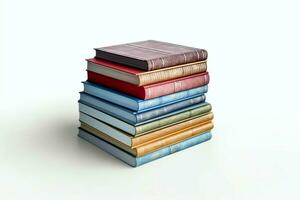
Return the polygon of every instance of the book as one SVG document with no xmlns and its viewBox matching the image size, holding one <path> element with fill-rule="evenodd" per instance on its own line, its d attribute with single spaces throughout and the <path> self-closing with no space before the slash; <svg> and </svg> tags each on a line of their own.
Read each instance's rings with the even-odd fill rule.
<svg viewBox="0 0 300 200">
<path fill-rule="evenodd" d="M 115 117 L 131 124 L 134 125 L 141 122 L 149 120 L 168 113 L 193 105 L 204 102 L 205 100 L 205 95 L 201 95 L 193 96 L 185 100 L 180 101 L 164 106 L 158 106 L 150 110 L 149 110 L 142 112 L 138 112 L 130 110 L 116 104 L 114 104 L 83 92 L 80 93 L 80 98 L 79 102 L 89 105 L 97 109 Z"/>
<path fill-rule="evenodd" d="M 95 145 L 99 148 L 117 158 L 121 160 L 131 166 L 136 167 L 163 157 L 180 151 L 185 149 L 196 145 L 206 141 L 210 140 L 212 136 L 210 132 L 207 132 L 199 135 L 178 143 L 170 146 L 148 154 L 144 156 L 138 157 L 133 156 L 130 154 L 111 144 L 110 143 L 103 140 L 98 137 L 91 134 L 86 131 L 79 129 L 79 133 L 78 136 L 83 139 Z"/>
<path fill-rule="evenodd" d="M 151 153 L 160 149 L 171 145 L 182 141 L 192 137 L 203 133 L 209 131 L 213 128 L 213 124 L 210 120 L 208 122 L 200 124 L 196 124 L 196 125 L 179 130 L 163 137 L 157 138 L 157 139 L 132 148 L 131 147 L 126 145 L 94 128 L 83 123 L 81 124 L 80 128 L 110 143 L 131 154 L 137 157 L 143 156 L 149 153 Z"/>
<path fill-rule="evenodd" d="M 139 134 L 135 136 L 130 135 L 124 132 L 119 131 L 114 135 L 110 133 L 105 133 L 97 129 L 99 126 L 96 125 L 95 127 L 89 125 L 84 122 L 81 122 L 81 127 L 86 130 L 90 132 L 94 133 L 94 132 L 90 130 L 96 130 L 97 134 L 95 133 L 95 135 L 101 134 L 99 135 L 105 134 L 106 137 L 105 140 L 107 140 L 106 138 L 111 138 L 124 146 L 132 148 L 135 148 L 139 146 L 142 146 L 147 143 L 151 143 L 160 139 L 171 135 L 181 130 L 191 127 L 207 123 L 213 119 L 213 115 L 210 111 L 210 113 L 206 113 L 202 115 L 189 118 L 176 123 L 164 128 L 157 130 L 155 130 L 146 134 Z M 118 136 L 119 134 L 123 134 L 123 136 L 127 139 L 123 140 L 118 140 Z"/>
<path fill-rule="evenodd" d="M 159 97 L 151 99 L 143 100 L 112 89 L 108 87 L 103 86 L 86 81 L 87 82 L 83 82 L 84 88 L 84 92 L 97 97 L 113 103 L 138 112 L 142 112 L 153 109 L 157 107 L 167 106 L 172 103 L 175 103 L 179 101 L 185 100 L 193 96 L 194 96 L 206 93 L 208 90 L 208 86 L 206 85 L 187 90 L 182 91 Z"/>
<path fill-rule="evenodd" d="M 150 99 L 163 96 L 182 91 L 187 90 L 209 84 L 209 76 L 208 72 L 200 73 L 192 75 L 174 79 L 161 82 L 147 85 L 143 86 L 138 86 L 119 80 L 109 77 L 103 76 L 103 75 L 88 71 L 88 81 L 97 84 L 111 88 L 141 99 Z"/>
<path fill-rule="evenodd" d="M 139 69 L 120 64 L 106 60 L 94 58 L 90 59 L 87 59 L 88 64 L 87 65 L 87 70 L 92 72 L 116 79 L 136 85 L 141 86 L 159 82 L 172 79 L 186 76 L 198 73 L 205 72 L 207 68 L 206 61 L 195 62 L 161 69 L 152 71 L 146 71 Z"/>
<path fill-rule="evenodd" d="M 95 48 L 96 52 L 96 57 L 99 58 L 119 63 L 133 67 L 138 68 L 149 71 L 188 63 L 206 60 L 207 58 L 207 51 L 203 49 L 194 48 L 175 44 L 152 40 L 123 44 L 99 48 Z"/>
<path fill-rule="evenodd" d="M 211 111 L 211 105 L 207 103 L 203 103 L 198 105 L 191 106 L 187 108 L 177 111 L 143 122 L 133 125 L 125 122 L 119 119 L 98 110 L 92 107 L 79 102 L 79 107 L 80 115 L 79 120 L 107 134 L 111 134 L 120 135 L 124 138 L 124 132 L 131 135 L 136 135 L 160 129 L 169 125 L 191 117 L 198 116 Z"/>
</svg>

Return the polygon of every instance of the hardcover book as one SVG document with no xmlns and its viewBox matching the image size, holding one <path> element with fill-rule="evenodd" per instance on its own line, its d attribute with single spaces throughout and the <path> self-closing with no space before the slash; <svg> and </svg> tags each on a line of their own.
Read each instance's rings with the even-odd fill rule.
<svg viewBox="0 0 300 200">
<path fill-rule="evenodd" d="M 138 68 L 149 71 L 188 63 L 206 60 L 207 58 L 207 51 L 203 49 L 194 48 L 180 45 L 163 42 L 151 40 L 137 42 L 124 44 L 111 46 L 99 48 L 95 48 L 96 52 L 96 57 L 99 58 L 119 63 L 133 67 Z"/>
<path fill-rule="evenodd" d="M 92 72 L 116 79 L 136 85 L 141 86 L 159 82 L 172 79 L 186 76 L 198 73 L 205 72 L 207 68 L 206 61 L 202 61 L 198 62 L 181 65 L 173 66 L 175 67 L 164 68 L 159 70 L 149 71 L 144 71 L 140 69 L 135 68 L 101 59 L 91 58 L 93 59 L 87 59 L 88 63 L 87 70 Z"/>
<path fill-rule="evenodd" d="M 157 83 L 147 85 L 143 86 L 138 86 L 119 80 L 104 76 L 103 75 L 88 71 L 88 81 L 108 87 L 123 92 L 141 99 L 150 99 L 171 94 L 174 93 L 206 85 L 209 83 L 209 76 L 208 72 L 200 73 L 184 77 L 178 78 Z"/>
<path fill-rule="evenodd" d="M 132 125 L 98 110 L 82 103 L 79 103 L 80 116 L 79 120 L 107 134 L 114 134 L 115 136 L 120 135 L 120 137 L 124 137 L 124 132 L 128 134 L 133 135 L 145 134 L 152 131 L 158 130 L 164 128 L 173 124 L 192 117 L 199 116 L 211 111 L 211 104 L 205 103 L 193 106 L 177 111 L 140 123 L 136 125 Z"/>
<path fill-rule="evenodd" d="M 95 145 L 104 151 L 121 160 L 131 166 L 136 167 L 163 157 L 180 151 L 185 149 L 196 145 L 206 141 L 210 140 L 212 136 L 210 132 L 207 132 L 175 144 L 169 146 L 159 150 L 140 157 L 136 157 L 117 147 L 108 142 L 103 140 L 96 136 L 95 136 L 88 132 L 81 129 L 79 129 L 79 133 L 78 136 L 87 141 Z"/>
<path fill-rule="evenodd" d="M 105 133 L 100 130 L 97 129 L 99 126 L 96 125 L 95 127 L 89 125 L 84 122 L 81 122 L 81 128 L 82 128 L 97 135 L 99 134 L 94 133 L 97 132 L 101 135 L 105 134 L 106 137 L 105 140 L 107 140 L 106 138 L 111 138 L 124 146 L 132 148 L 135 148 L 139 146 L 142 146 L 147 143 L 151 143 L 157 141 L 161 139 L 169 136 L 181 130 L 189 128 L 189 127 L 198 126 L 202 125 L 207 123 L 213 119 L 213 115 L 210 111 L 210 113 L 206 113 L 200 116 L 193 117 L 186 119 L 167 127 L 163 128 L 164 129 L 155 130 L 146 134 L 141 134 L 134 136 L 128 134 L 124 132 L 120 132 L 120 131 L 116 134 Z M 118 140 L 119 137 L 117 137 L 119 133 L 123 134 L 124 138 L 127 138 L 124 140 Z M 95 132 L 91 130 L 97 130 Z"/>
<path fill-rule="evenodd" d="M 158 106 L 150 110 L 149 110 L 142 112 L 138 112 L 130 110 L 116 104 L 114 104 L 83 92 L 81 93 L 80 94 L 80 98 L 79 102 L 81 102 L 87 105 L 89 105 L 97 109 L 115 117 L 120 119 L 133 125 L 152 119 L 171 112 L 190 106 L 201 103 L 205 101 L 205 96 L 203 95 L 192 96 L 192 97 L 185 100 L 180 101 L 164 106 Z"/>
<path fill-rule="evenodd" d="M 206 85 L 188 90 L 186 90 L 179 92 L 151 99 L 143 100 L 109 88 L 107 87 L 96 84 L 89 82 L 83 82 L 84 86 L 84 92 L 91 95 L 105 100 L 124 107 L 133 110 L 137 112 L 142 112 L 156 108 L 165 106 L 184 100 L 188 99 L 194 96 L 201 95 L 207 92 L 208 86 Z"/>
<path fill-rule="evenodd" d="M 87 131 L 100 138 L 112 144 L 133 155 L 137 157 L 143 156 L 147 154 L 151 153 L 160 149 L 182 141 L 211 130 L 213 127 L 213 123 L 210 121 L 207 122 L 202 124 L 198 124 L 194 126 L 188 127 L 189 128 L 179 130 L 163 137 L 157 138 L 156 140 L 150 141 L 149 142 L 142 145 L 137 146 L 133 148 L 124 144 L 100 131 L 86 124 L 82 123 L 80 128 Z"/>
</svg>

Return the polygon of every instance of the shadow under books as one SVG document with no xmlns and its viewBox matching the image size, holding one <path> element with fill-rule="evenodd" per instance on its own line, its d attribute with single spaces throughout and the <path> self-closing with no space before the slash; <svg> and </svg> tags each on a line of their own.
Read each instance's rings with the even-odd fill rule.
<svg viewBox="0 0 300 200">
<path fill-rule="evenodd" d="M 75 162 L 81 161 L 86 163 L 87 165 L 90 164 L 108 167 L 127 168 L 131 168 L 131 167 L 113 157 L 92 144 L 91 144 L 77 136 L 79 123 L 75 120 L 68 118 L 61 118 L 52 121 L 48 119 L 47 123 L 44 123 L 35 128 L 35 133 L 29 145 L 37 151 L 41 151 L 49 155 L 44 155 L 47 156 L 56 158 L 60 157 L 66 161 L 66 158 L 71 159 L 75 159 Z M 72 160 L 70 160 L 71 165 Z M 31 143 L 34 141 L 34 144 Z"/>
</svg>

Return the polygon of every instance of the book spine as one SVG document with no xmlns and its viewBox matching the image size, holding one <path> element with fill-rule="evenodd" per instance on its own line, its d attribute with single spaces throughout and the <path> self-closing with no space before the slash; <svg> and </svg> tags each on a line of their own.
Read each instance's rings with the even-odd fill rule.
<svg viewBox="0 0 300 200">
<path fill-rule="evenodd" d="M 213 128 L 213 124 L 212 122 L 208 122 L 210 123 L 204 124 L 199 126 L 199 125 L 183 130 L 174 133 L 170 136 L 169 136 L 162 138 L 161 139 L 151 143 L 148 143 L 142 146 L 136 148 L 137 154 L 138 157 L 142 156 L 162 148 L 182 141 L 192 137 L 199 134 L 206 132 L 212 129 Z"/>
<path fill-rule="evenodd" d="M 120 91 L 139 98 L 142 99 L 146 98 L 145 97 L 145 92 L 143 87 L 139 87 L 135 85 L 116 79 L 99 74 L 95 73 L 96 72 L 87 71 L 88 77 L 88 81 L 108 87 L 115 90 Z"/>
<path fill-rule="evenodd" d="M 141 86 L 159 82 L 172 79 L 186 76 L 198 73 L 204 72 L 207 70 L 207 66 L 206 62 L 202 62 L 200 63 L 195 63 L 187 65 L 183 65 L 182 67 L 171 68 L 166 70 L 160 71 L 153 73 L 147 73 L 139 75 L 139 85 Z"/>
<path fill-rule="evenodd" d="M 151 99 L 157 97 L 166 95 L 190 89 L 201 86 L 206 85 L 209 83 L 209 74 L 207 73 L 201 76 L 197 76 L 190 78 L 181 80 L 174 82 L 168 82 L 164 84 L 156 85 L 152 87 L 146 87 L 145 90 L 145 99 Z"/>
<path fill-rule="evenodd" d="M 180 151 L 185 149 L 196 145 L 206 141 L 210 140 L 212 136 L 210 132 L 209 132 L 196 136 L 184 141 L 170 146 L 146 155 L 141 157 L 137 157 L 136 160 L 136 166 L 140 166 L 141 165 L 157 159 L 163 157 Z"/>
<path fill-rule="evenodd" d="M 155 129 L 160 127 L 164 127 L 170 124 L 195 116 L 200 115 L 207 112 L 211 111 L 211 106 L 212 105 L 208 104 L 192 110 L 190 110 L 174 115 L 158 120 L 148 123 L 141 125 L 136 127 L 136 134 L 138 134 Z"/>
<path fill-rule="evenodd" d="M 193 49 L 192 51 L 185 53 L 179 54 L 175 54 L 169 55 L 162 57 L 150 60 L 147 61 L 148 65 L 148 71 L 154 70 L 162 68 L 189 63 L 194 62 L 205 60 L 207 59 L 208 55 L 206 50 L 202 49 Z"/>
<path fill-rule="evenodd" d="M 213 118 L 213 113 L 207 113 L 209 114 L 199 117 L 171 126 L 152 132 L 151 133 L 142 135 L 137 137 L 133 137 L 132 140 L 132 148 L 136 148 L 136 147 L 144 145 L 146 143 L 148 143 L 156 141 L 163 137 L 164 137 L 180 130 L 185 129 L 189 127 L 202 124 L 212 120 Z"/>
<path fill-rule="evenodd" d="M 205 95 L 203 95 L 194 98 L 182 101 L 164 106 L 157 109 L 154 109 L 146 112 L 140 113 L 136 115 L 136 123 L 138 123 L 154 118 L 180 109 L 183 108 L 205 101 Z"/>
<path fill-rule="evenodd" d="M 208 90 L 208 86 L 206 85 L 204 86 L 203 86 L 175 93 L 151 99 L 146 100 L 139 102 L 139 110 L 143 110 L 159 105 L 166 105 L 175 101 L 177 101 L 181 99 L 188 98 L 186 97 L 197 95 L 206 93 Z"/>
</svg>

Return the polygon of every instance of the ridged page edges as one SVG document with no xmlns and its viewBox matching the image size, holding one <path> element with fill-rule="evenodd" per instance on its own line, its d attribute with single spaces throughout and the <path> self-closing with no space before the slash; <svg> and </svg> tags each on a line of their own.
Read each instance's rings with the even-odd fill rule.
<svg viewBox="0 0 300 200">
<path fill-rule="evenodd" d="M 194 62 L 206 60 L 208 55 L 206 50 L 202 49 L 195 48 L 174 44 L 152 40 L 144 41 L 124 44 L 106 47 L 96 48 L 96 57 L 116 62 L 134 67 L 143 69 L 149 71 L 168 67 L 178 65 Z"/>
</svg>

